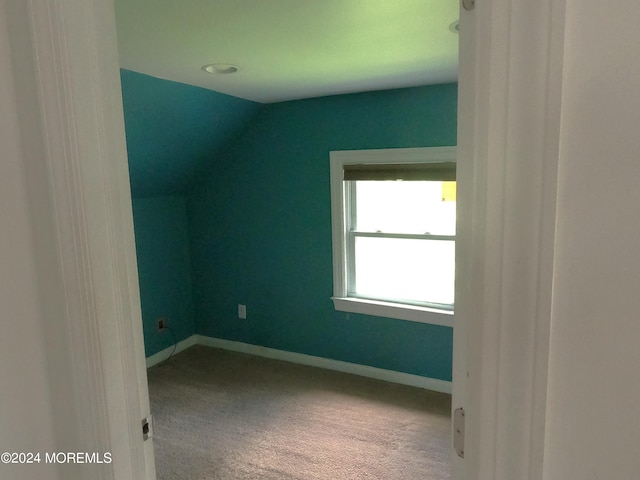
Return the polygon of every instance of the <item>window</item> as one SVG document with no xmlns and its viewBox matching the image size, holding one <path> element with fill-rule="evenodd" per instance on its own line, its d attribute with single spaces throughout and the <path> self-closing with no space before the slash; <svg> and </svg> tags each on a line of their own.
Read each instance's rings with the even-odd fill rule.
<svg viewBox="0 0 640 480">
<path fill-rule="evenodd" d="M 427 148 L 393 149 L 331 152 L 331 174 L 334 288 L 333 302 L 337 310 L 451 326 L 454 303 L 456 198 L 455 167 L 455 147 Z"/>
</svg>

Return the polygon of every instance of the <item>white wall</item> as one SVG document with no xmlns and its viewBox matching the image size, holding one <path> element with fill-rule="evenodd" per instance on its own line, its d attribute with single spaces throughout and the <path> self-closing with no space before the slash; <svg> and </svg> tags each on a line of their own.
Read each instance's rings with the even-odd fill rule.
<svg viewBox="0 0 640 480">
<path fill-rule="evenodd" d="M 27 194 L 25 172 L 19 134 L 19 127 L 7 28 L 6 3 L 0 4 L 0 231 L 0 303 L 1 307 L 0 338 L 0 452 L 44 452 L 53 450 L 54 441 L 51 390 L 46 355 L 43 318 L 38 287 L 32 221 Z M 0 478 L 25 479 L 58 479 L 56 467 L 42 464 L 36 465 L 0 465 Z"/>
<path fill-rule="evenodd" d="M 563 95 L 556 254 L 545 460 L 545 479 L 628 480 L 640 478 L 640 302 L 640 32 L 640 11 L 636 1 L 567 0 L 565 67 Z"/>
</svg>

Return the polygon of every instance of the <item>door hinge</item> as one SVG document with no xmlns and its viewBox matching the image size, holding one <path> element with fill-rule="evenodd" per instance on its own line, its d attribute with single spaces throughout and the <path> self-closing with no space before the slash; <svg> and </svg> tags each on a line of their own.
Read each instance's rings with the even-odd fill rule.
<svg viewBox="0 0 640 480">
<path fill-rule="evenodd" d="M 454 448 L 457 454 L 462 458 L 464 458 L 465 427 L 465 412 L 463 408 L 458 408 L 454 411 L 453 426 L 453 442 Z"/>
<path fill-rule="evenodd" d="M 475 7 L 475 0 L 462 0 L 462 4 L 464 8 L 464 9 L 469 11 L 474 9 Z"/>
<path fill-rule="evenodd" d="M 142 419 L 142 427 L 143 441 L 145 441 L 152 437 L 152 415 L 150 415 Z"/>
</svg>

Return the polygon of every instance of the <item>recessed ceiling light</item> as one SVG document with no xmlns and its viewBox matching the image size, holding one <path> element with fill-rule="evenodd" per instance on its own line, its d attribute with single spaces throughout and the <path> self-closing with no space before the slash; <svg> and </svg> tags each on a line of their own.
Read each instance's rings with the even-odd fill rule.
<svg viewBox="0 0 640 480">
<path fill-rule="evenodd" d="M 449 29 L 452 32 L 458 34 L 459 32 L 459 20 L 457 20 L 450 24 Z"/>
<path fill-rule="evenodd" d="M 213 63 L 215 64 L 210 64 L 202 66 L 202 70 L 208 73 L 213 74 L 232 74 L 237 72 L 241 69 L 237 66 L 232 64 L 222 63 Z"/>
</svg>

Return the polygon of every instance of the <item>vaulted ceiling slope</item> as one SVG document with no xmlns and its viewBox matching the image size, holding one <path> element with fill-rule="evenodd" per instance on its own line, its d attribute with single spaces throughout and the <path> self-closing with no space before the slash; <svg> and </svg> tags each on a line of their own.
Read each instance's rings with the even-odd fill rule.
<svg viewBox="0 0 640 480">
<path fill-rule="evenodd" d="M 458 37 L 449 26 L 459 18 L 459 0 L 153 0 L 115 0 L 121 66 L 128 70 L 205 88 L 233 96 L 264 103 L 329 95 L 455 82 L 457 77 Z M 200 68 L 211 63 L 236 64 L 240 71 L 231 75 L 210 75 Z"/>
<path fill-rule="evenodd" d="M 136 197 L 176 194 L 186 192 L 194 181 L 208 172 L 212 163 L 229 142 L 247 125 L 260 108 L 261 104 L 200 88 L 155 78 L 126 70 L 121 70 L 123 101 L 132 195 Z"/>
</svg>

